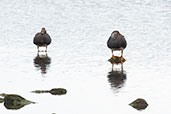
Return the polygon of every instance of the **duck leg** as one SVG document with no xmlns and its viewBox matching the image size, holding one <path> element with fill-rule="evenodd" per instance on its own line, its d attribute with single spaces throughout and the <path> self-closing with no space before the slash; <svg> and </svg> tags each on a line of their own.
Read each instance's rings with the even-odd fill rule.
<svg viewBox="0 0 171 114">
<path fill-rule="evenodd" d="M 39 53 L 39 46 L 37 46 L 37 49 Z"/>
<path fill-rule="evenodd" d="M 114 53 L 112 49 L 112 57 L 114 57 Z"/>
<path fill-rule="evenodd" d="M 45 52 L 47 52 L 47 45 L 44 47 L 46 47 Z"/>
<path fill-rule="evenodd" d="M 123 49 L 121 49 L 121 62 L 123 62 Z"/>
</svg>

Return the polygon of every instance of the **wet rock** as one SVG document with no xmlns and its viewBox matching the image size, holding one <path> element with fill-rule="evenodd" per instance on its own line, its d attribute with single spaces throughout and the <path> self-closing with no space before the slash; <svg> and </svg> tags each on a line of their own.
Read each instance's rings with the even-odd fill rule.
<svg viewBox="0 0 171 114">
<path fill-rule="evenodd" d="M 131 103 L 129 105 L 138 110 L 142 110 L 146 108 L 148 105 L 146 101 L 143 99 L 139 98 L 137 99 Z"/>
<path fill-rule="evenodd" d="M 52 95 L 62 95 L 67 93 L 67 90 L 62 88 L 53 88 L 55 89 L 51 89 L 50 92 Z"/>
<path fill-rule="evenodd" d="M 126 60 L 127 59 L 116 56 L 112 56 L 108 61 L 112 63 L 110 64 L 117 64 L 125 62 Z"/>
<path fill-rule="evenodd" d="M 1 94 L 1 96 L 4 96 L 4 101 L 3 99 L 4 103 L 4 106 L 8 109 L 19 109 L 25 106 L 26 105 L 33 103 L 34 103 L 34 102 L 27 100 L 24 98 L 18 95 L 14 94 Z"/>
<path fill-rule="evenodd" d="M 37 94 L 44 93 L 51 93 L 53 95 L 63 95 L 67 93 L 67 90 L 63 88 L 54 88 L 50 90 L 36 90 L 31 92 L 35 93 L 39 93 Z"/>
<path fill-rule="evenodd" d="M 0 103 L 3 103 L 4 101 L 4 99 L 2 98 L 0 98 Z"/>
<path fill-rule="evenodd" d="M 5 97 L 7 95 L 5 93 L 1 93 L 0 96 Z"/>
</svg>

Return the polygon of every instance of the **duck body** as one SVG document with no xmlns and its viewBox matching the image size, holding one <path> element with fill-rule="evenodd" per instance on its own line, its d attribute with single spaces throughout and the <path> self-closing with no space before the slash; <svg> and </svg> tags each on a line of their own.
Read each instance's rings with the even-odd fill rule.
<svg viewBox="0 0 171 114">
<path fill-rule="evenodd" d="M 121 57 L 123 57 L 123 50 L 126 48 L 127 44 L 125 37 L 121 34 L 120 35 L 119 31 L 113 31 L 107 42 L 108 49 L 109 48 L 110 48 L 112 52 L 112 57 L 114 57 L 113 51 L 121 51 Z"/>
<path fill-rule="evenodd" d="M 39 47 L 43 47 L 41 46 L 46 47 L 45 53 L 46 51 L 47 53 L 47 47 L 51 42 L 51 36 L 50 38 L 49 33 L 48 35 L 45 29 L 46 28 L 42 28 L 41 32 L 37 33 L 34 38 L 33 41 L 34 44 L 37 45 L 38 53 L 39 51 Z"/>
<path fill-rule="evenodd" d="M 34 39 L 33 43 L 38 46 L 42 46 L 49 45 L 51 43 L 51 39 L 49 35 L 46 33 L 47 34 L 37 33 L 34 38 Z"/>
<path fill-rule="evenodd" d="M 114 51 L 120 51 L 121 49 L 125 49 L 127 45 L 127 43 L 124 36 L 120 34 L 116 35 L 111 35 L 108 40 L 107 43 L 108 48 L 109 48 Z"/>
</svg>

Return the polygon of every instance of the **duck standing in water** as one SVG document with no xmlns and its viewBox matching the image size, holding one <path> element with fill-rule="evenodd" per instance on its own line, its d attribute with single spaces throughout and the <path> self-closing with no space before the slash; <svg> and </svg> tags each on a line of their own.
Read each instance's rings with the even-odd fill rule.
<svg viewBox="0 0 171 114">
<path fill-rule="evenodd" d="M 120 35 L 119 31 L 115 30 L 117 31 L 113 31 L 107 42 L 108 49 L 109 48 L 110 48 L 112 52 L 112 57 L 115 57 L 113 51 L 121 51 L 121 60 L 123 60 L 123 50 L 126 48 L 127 44 L 125 37 L 121 34 Z"/>
<path fill-rule="evenodd" d="M 34 44 L 37 45 L 38 53 L 39 51 L 39 47 L 46 47 L 45 53 L 46 51 L 47 53 L 47 46 L 51 43 L 51 39 L 49 35 L 47 33 L 45 28 L 43 28 L 42 27 L 41 32 L 37 33 L 34 38 L 33 41 Z"/>
</svg>

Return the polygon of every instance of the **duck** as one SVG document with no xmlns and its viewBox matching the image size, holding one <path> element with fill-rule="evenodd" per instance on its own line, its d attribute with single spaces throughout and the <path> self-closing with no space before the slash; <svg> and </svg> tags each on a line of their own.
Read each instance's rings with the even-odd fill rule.
<svg viewBox="0 0 171 114">
<path fill-rule="evenodd" d="M 39 51 L 39 47 L 46 47 L 45 52 L 47 52 L 47 47 L 50 43 L 51 45 L 51 38 L 48 33 L 47 33 L 45 28 L 42 28 L 40 32 L 36 33 L 35 38 L 34 36 L 33 42 L 37 47 L 38 53 Z"/>
<path fill-rule="evenodd" d="M 116 57 L 114 55 L 114 51 L 121 51 L 121 60 L 123 60 L 123 51 L 126 47 L 127 46 L 127 42 L 124 36 L 117 30 L 116 30 L 112 32 L 111 35 L 108 40 L 107 43 L 108 48 L 110 48 L 112 52 L 112 57 Z"/>
</svg>

